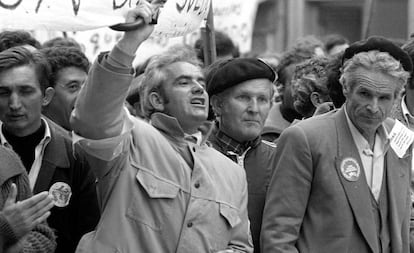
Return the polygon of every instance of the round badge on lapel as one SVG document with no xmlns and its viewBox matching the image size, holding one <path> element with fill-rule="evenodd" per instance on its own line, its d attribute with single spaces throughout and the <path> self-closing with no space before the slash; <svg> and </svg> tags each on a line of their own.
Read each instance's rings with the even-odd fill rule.
<svg viewBox="0 0 414 253">
<path fill-rule="evenodd" d="M 341 163 L 340 167 L 341 171 L 342 174 L 345 179 L 349 181 L 354 182 L 358 180 L 360 176 L 361 171 L 358 162 L 353 158 L 345 158 Z"/>
<path fill-rule="evenodd" d="M 55 206 L 60 207 L 66 207 L 69 203 L 72 193 L 71 188 L 68 184 L 61 182 L 56 182 L 50 187 L 49 191 L 49 195 L 52 196 L 54 203 Z"/>
</svg>

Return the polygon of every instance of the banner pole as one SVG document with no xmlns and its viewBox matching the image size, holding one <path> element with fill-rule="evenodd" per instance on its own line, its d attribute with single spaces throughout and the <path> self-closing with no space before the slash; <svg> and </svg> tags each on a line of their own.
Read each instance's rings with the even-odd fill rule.
<svg viewBox="0 0 414 253">
<path fill-rule="evenodd" d="M 362 33 L 361 35 L 362 39 L 366 39 L 369 36 L 370 32 L 370 26 L 372 22 L 373 17 L 376 5 L 376 4 L 375 0 L 365 0 L 364 9 L 364 16 L 362 28 Z"/>
<path fill-rule="evenodd" d="M 201 28 L 201 35 L 204 42 L 203 45 L 204 45 L 203 49 L 204 55 L 204 63 L 205 67 L 209 66 L 210 65 L 214 62 L 216 61 L 216 47 L 214 29 L 214 25 L 213 4 L 213 0 L 210 0 L 210 5 L 205 28 Z"/>
</svg>

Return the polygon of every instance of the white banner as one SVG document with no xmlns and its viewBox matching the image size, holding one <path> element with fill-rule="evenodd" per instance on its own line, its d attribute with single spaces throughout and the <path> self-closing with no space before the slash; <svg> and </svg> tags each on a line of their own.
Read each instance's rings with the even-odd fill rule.
<svg viewBox="0 0 414 253">
<path fill-rule="evenodd" d="M 251 49 L 252 37 L 254 24 L 258 5 L 262 0 L 213 0 L 214 17 L 216 30 L 225 31 L 239 48 L 242 53 L 248 53 Z M 94 60 L 99 52 L 111 50 L 122 34 L 121 32 L 116 32 L 107 28 L 102 28 L 88 31 L 76 32 L 68 32 L 67 35 L 73 38 L 84 46 L 86 54 L 90 60 Z M 176 38 L 171 38 L 164 36 L 153 36 L 141 45 L 137 53 L 137 58 L 134 64 L 139 64 L 151 56 L 165 51 L 169 47 L 176 44 L 184 44 L 192 46 L 199 37 L 199 28 L 193 32 Z M 196 9 L 200 10 L 199 6 L 210 3 L 207 1 L 185 0 L 168 0 L 166 5 L 160 14 L 172 7 L 174 8 L 178 5 L 182 11 L 189 11 Z M 62 33 L 50 32 L 46 36 L 37 30 L 35 34 L 42 42 L 56 36 L 62 36 Z M 171 21 L 171 25 L 177 23 Z"/>
<path fill-rule="evenodd" d="M 243 53 L 248 53 L 251 49 L 253 31 L 258 5 L 258 0 L 213 0 L 214 20 L 215 29 L 218 30 L 223 31 L 230 36 L 235 43 L 239 46 L 239 50 Z"/>
<path fill-rule="evenodd" d="M 82 31 L 105 27 L 124 22 L 124 16 L 127 10 L 135 6 L 137 0 L 0 0 L 0 29 L 16 29 L 35 30 L 44 29 L 49 31 L 53 30 L 58 31 Z M 168 0 L 162 9 L 153 36 L 172 37 L 182 36 L 191 32 L 199 28 L 201 22 L 207 15 L 210 3 L 210 0 Z"/>
</svg>

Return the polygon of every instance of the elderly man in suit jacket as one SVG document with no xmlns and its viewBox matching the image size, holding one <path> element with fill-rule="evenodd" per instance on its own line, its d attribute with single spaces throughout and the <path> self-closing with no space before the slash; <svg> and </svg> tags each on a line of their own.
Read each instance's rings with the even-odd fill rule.
<svg viewBox="0 0 414 253">
<path fill-rule="evenodd" d="M 261 237 L 262 252 L 301 252 L 314 253 L 369 252 L 409 252 L 409 192 L 411 157 L 410 142 L 397 146 L 398 136 L 410 135 L 409 130 L 388 117 L 394 102 L 400 95 L 403 86 L 407 81 L 412 64 L 407 54 L 389 41 L 381 37 L 372 37 L 367 40 L 355 43 L 346 50 L 343 57 L 343 72 L 340 79 L 347 102 L 341 109 L 303 121 L 289 128 L 281 135 L 276 156 L 276 168 L 271 180 L 265 205 Z"/>
</svg>

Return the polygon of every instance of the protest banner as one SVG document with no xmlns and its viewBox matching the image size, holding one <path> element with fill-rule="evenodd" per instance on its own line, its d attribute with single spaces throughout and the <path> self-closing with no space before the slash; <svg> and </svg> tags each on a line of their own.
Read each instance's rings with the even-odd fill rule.
<svg viewBox="0 0 414 253">
<path fill-rule="evenodd" d="M 62 0 L 58 1 L 54 0 L 0 0 L 0 29 L 14 29 L 37 30 L 42 29 L 50 31 L 79 31 L 90 30 L 98 28 L 107 27 L 124 22 L 124 16 L 127 10 L 135 6 L 137 0 Z M 207 16 L 210 0 L 168 0 L 162 9 L 158 19 L 153 36 L 172 37 L 182 36 L 199 28 L 202 20 Z"/>
<path fill-rule="evenodd" d="M 123 22 L 126 10 L 134 5 L 137 1 L 127 0 L 62 0 L 58 1 L 50 0 L 0 0 L 0 29 L 19 29 L 32 30 L 36 34 L 42 33 L 41 30 L 48 30 L 49 37 L 62 36 L 62 33 L 56 31 L 67 31 L 67 35 L 73 38 L 82 44 L 89 59 L 94 60 L 99 52 L 110 50 L 123 33 L 110 30 L 108 26 Z M 164 51 L 172 45 L 183 44 L 193 46 L 195 42 L 200 36 L 199 28 L 208 13 L 210 0 L 168 0 L 161 12 L 153 36 L 141 46 L 137 54 L 136 64 L 145 61 L 148 57 Z M 264 0 L 212 0 L 213 5 L 214 23 L 215 29 L 226 32 L 238 46 L 242 53 L 250 52 L 252 37 L 258 4 Z M 41 41 L 47 40 L 43 35 Z"/>
</svg>

